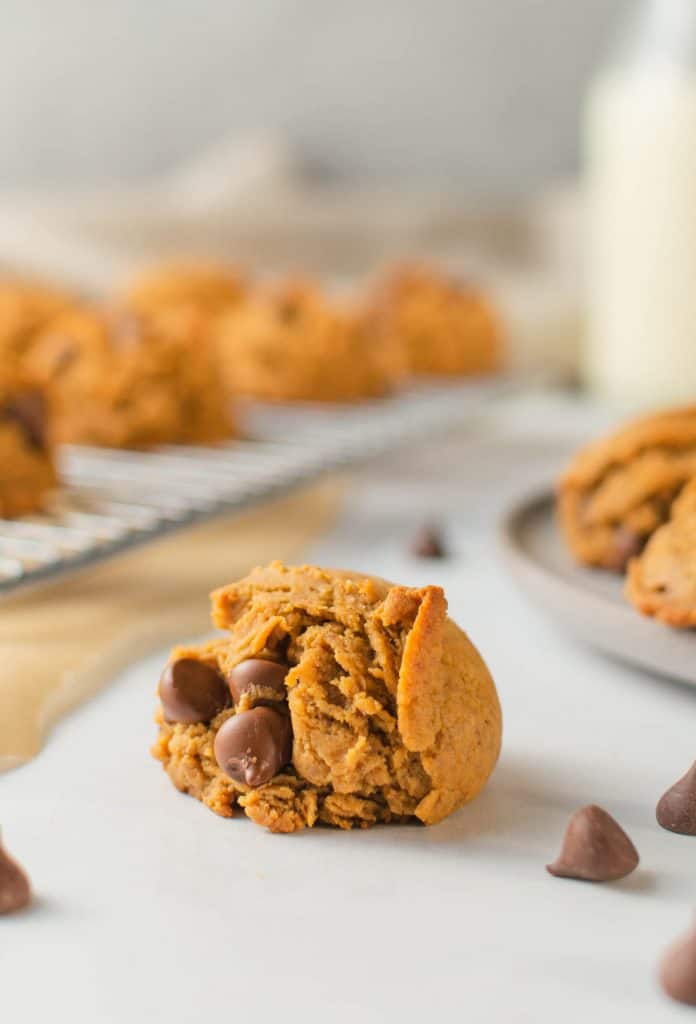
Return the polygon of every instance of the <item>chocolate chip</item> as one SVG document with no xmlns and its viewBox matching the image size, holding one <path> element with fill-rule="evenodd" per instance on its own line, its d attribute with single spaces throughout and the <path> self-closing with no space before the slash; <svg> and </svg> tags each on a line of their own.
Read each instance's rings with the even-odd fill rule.
<svg viewBox="0 0 696 1024">
<path fill-rule="evenodd" d="M 42 395 L 38 392 L 26 392 L 12 397 L 3 407 L 3 416 L 15 423 L 21 430 L 28 444 L 40 451 L 45 451 L 47 447 L 47 437 L 46 433 L 47 423 L 46 403 Z"/>
<path fill-rule="evenodd" d="M 696 761 L 686 774 L 664 793 L 657 805 L 656 815 L 658 823 L 665 829 L 684 835 L 696 836 Z"/>
<path fill-rule="evenodd" d="M 0 915 L 12 913 L 20 910 L 27 906 L 31 899 L 31 890 L 28 877 L 18 863 L 9 856 L 0 842 Z"/>
<path fill-rule="evenodd" d="M 629 528 L 623 526 L 616 529 L 613 539 L 613 549 L 608 567 L 619 572 L 624 571 L 630 559 L 640 554 L 644 546 L 645 538 Z"/>
<path fill-rule="evenodd" d="M 292 759 L 292 732 L 289 717 L 268 707 L 262 706 L 235 715 L 224 722 L 217 734 L 214 745 L 215 757 L 221 769 L 235 781 L 254 787 L 258 787 L 270 781 L 280 768 Z"/>
<path fill-rule="evenodd" d="M 170 722 L 191 723 L 211 721 L 229 702 L 229 695 L 223 678 L 215 669 L 201 661 L 191 658 L 180 658 L 167 665 L 160 679 L 159 692 L 165 719 Z"/>
<path fill-rule="evenodd" d="M 667 950 L 660 964 L 659 975 L 660 984 L 667 995 L 678 1002 L 691 1006 L 696 1006 L 696 930 L 692 929 L 689 933 L 678 940 Z"/>
<path fill-rule="evenodd" d="M 608 881 L 623 878 L 634 870 L 639 862 L 639 855 L 630 839 L 613 817 L 595 804 L 576 811 L 569 820 L 559 857 L 553 864 L 546 866 L 549 873 L 555 876 L 590 881 Z"/>
<path fill-rule="evenodd" d="M 410 548 L 412 555 L 419 558 L 434 559 L 439 559 L 446 558 L 447 554 L 441 533 L 436 527 L 430 524 L 425 524 L 415 535 L 412 540 Z"/>
<path fill-rule="evenodd" d="M 244 660 L 233 668 L 227 676 L 227 682 L 235 704 L 239 703 L 243 697 L 247 697 L 249 703 L 253 701 L 285 699 L 286 695 L 285 680 L 289 666 L 272 661 L 256 658 Z"/>
</svg>

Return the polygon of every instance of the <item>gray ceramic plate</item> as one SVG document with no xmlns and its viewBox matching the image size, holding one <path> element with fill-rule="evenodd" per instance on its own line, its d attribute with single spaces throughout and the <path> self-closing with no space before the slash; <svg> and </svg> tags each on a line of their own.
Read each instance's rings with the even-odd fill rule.
<svg viewBox="0 0 696 1024">
<path fill-rule="evenodd" d="M 692 631 L 675 630 L 643 617 L 630 606 L 623 596 L 623 578 L 600 570 L 582 569 L 574 563 L 566 549 L 555 522 L 552 493 L 546 490 L 518 501 L 508 510 L 501 527 L 502 549 L 508 568 L 522 589 L 540 606 L 584 641 L 610 655 L 645 669 L 696 686 L 696 634 Z"/>
</svg>

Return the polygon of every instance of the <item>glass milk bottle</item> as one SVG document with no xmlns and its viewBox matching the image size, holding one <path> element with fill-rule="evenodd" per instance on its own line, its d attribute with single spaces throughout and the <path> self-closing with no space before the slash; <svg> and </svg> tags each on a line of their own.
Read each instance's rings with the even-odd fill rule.
<svg viewBox="0 0 696 1024">
<path fill-rule="evenodd" d="M 696 0 L 649 0 L 634 8 L 634 19 L 611 66 L 601 72 L 592 85 L 586 108 L 585 139 L 588 228 L 588 319 L 584 366 L 587 383 L 602 395 L 626 404 L 649 406 L 696 401 Z"/>
</svg>

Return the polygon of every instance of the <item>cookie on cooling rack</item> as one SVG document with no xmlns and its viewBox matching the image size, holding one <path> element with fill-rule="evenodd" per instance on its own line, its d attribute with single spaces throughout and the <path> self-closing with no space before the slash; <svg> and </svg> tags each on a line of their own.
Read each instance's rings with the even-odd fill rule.
<svg viewBox="0 0 696 1024">
<path fill-rule="evenodd" d="M 218 342 L 226 382 L 231 393 L 267 401 L 295 401 L 350 402 L 383 395 L 390 387 L 391 376 L 390 367 L 365 329 L 360 317 L 351 310 L 328 298 L 315 285 L 302 281 L 292 281 L 276 287 L 256 290 L 245 302 L 222 318 L 219 325 Z"/>
<path fill-rule="evenodd" d="M 19 364 L 27 355 L 35 338 L 52 320 L 75 302 L 75 298 L 67 293 L 33 281 L 6 278 L 0 280 L 0 363 L 4 366 L 14 363 Z"/>
<path fill-rule="evenodd" d="M 629 559 L 639 554 L 649 538 L 669 517 L 672 503 L 686 482 L 696 475 L 696 406 L 657 413 L 634 421 L 610 435 L 583 448 L 574 458 L 558 483 L 558 514 L 561 527 L 569 547 L 577 561 L 583 564 L 620 571 L 625 569 Z"/>
<path fill-rule="evenodd" d="M 48 389 L 55 407 L 55 433 L 59 441 L 115 447 L 144 448 L 167 443 L 207 443 L 229 438 L 236 430 L 220 377 L 218 364 L 204 317 L 191 307 L 178 307 L 141 315 L 125 309 L 110 309 L 84 305 L 58 317 L 35 343 L 29 368 Z"/>
<path fill-rule="evenodd" d="M 422 266 L 403 266 L 392 271 L 375 286 L 367 301 L 366 316 L 369 327 L 380 347 L 398 352 L 404 372 L 411 374 L 454 376 L 487 374 L 500 369 L 502 361 L 501 329 L 496 315 L 488 298 L 476 287 Z"/>
<path fill-rule="evenodd" d="M 0 517 L 8 518 L 40 510 L 48 493 L 56 484 L 56 473 L 49 441 L 47 406 L 43 393 L 0 364 Z"/>
<path fill-rule="evenodd" d="M 241 272 L 222 263 L 200 262 L 173 262 L 157 265 L 144 271 L 132 281 L 126 292 L 125 301 L 131 308 L 144 312 L 186 305 L 190 305 L 206 314 L 215 316 L 237 306 L 247 293 L 247 283 Z"/>
<path fill-rule="evenodd" d="M 669 521 L 657 529 L 650 539 L 641 555 L 629 562 L 626 591 L 628 598 L 643 613 L 670 625 L 680 627 L 696 627 L 696 479 L 691 479 L 673 504 Z"/>
<path fill-rule="evenodd" d="M 416 820 L 433 825 L 476 796 L 493 770 L 500 749 L 501 715 L 494 683 L 480 655 L 463 632 L 448 618 L 446 598 L 439 587 L 410 588 L 392 585 L 376 578 L 307 566 L 289 569 L 276 562 L 213 594 L 213 620 L 227 635 L 202 646 L 175 649 L 159 683 L 158 738 L 153 751 L 178 789 L 197 798 L 218 814 L 230 818 L 238 807 L 256 823 L 276 832 L 291 832 L 320 823 L 346 829 L 386 822 Z"/>
</svg>

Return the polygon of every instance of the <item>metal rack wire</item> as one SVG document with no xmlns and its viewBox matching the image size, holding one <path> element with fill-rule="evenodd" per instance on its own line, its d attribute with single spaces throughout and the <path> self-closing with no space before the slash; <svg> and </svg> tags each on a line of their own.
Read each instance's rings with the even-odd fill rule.
<svg viewBox="0 0 696 1024">
<path fill-rule="evenodd" d="M 509 391 L 512 381 L 499 380 L 415 389 L 393 398 L 349 407 L 308 406 L 252 407 L 249 412 L 249 433 L 255 440 L 230 442 L 213 447 L 167 447 L 145 452 L 67 446 L 60 454 L 60 471 L 64 484 L 41 514 L 0 522 L 0 598 L 16 593 L 18 589 L 46 582 L 214 516 L 243 509 L 275 495 L 281 495 L 328 472 L 377 457 L 402 445 L 420 441 L 461 424 L 503 391 Z"/>
</svg>

